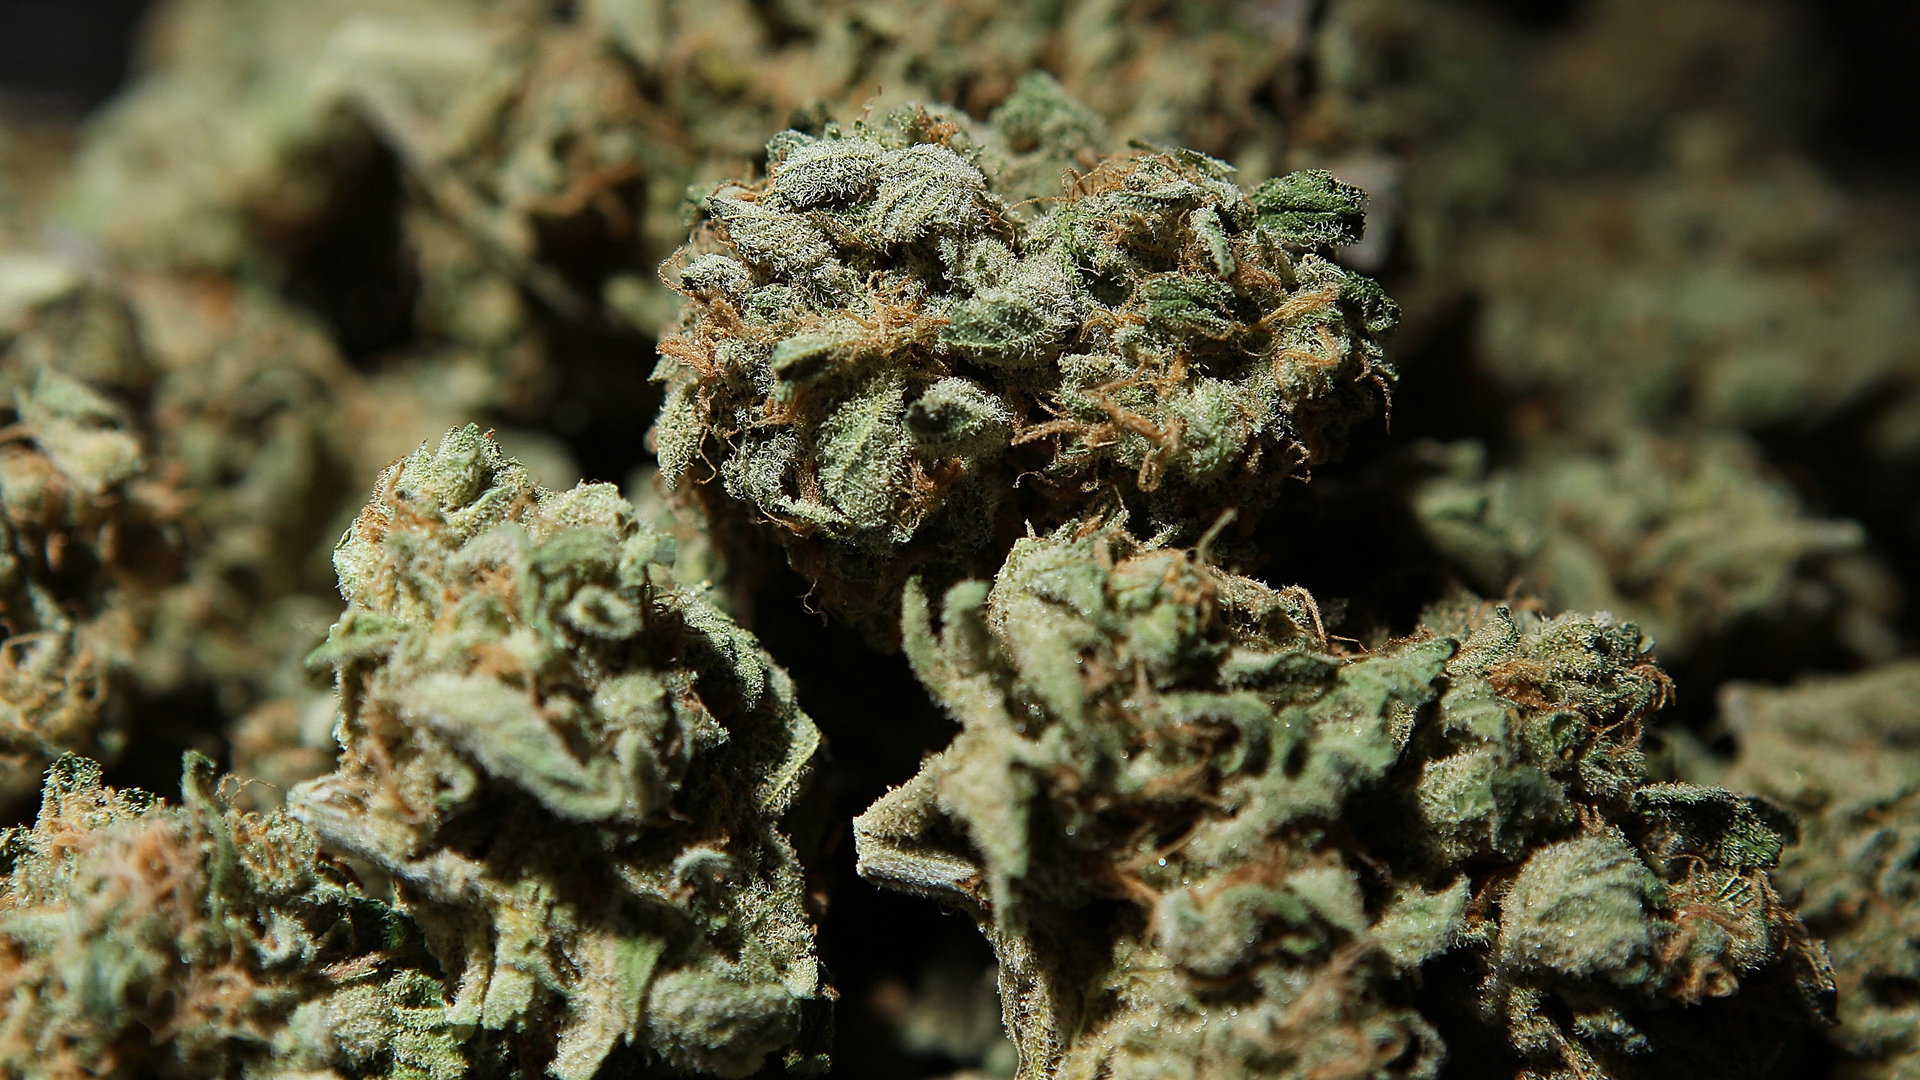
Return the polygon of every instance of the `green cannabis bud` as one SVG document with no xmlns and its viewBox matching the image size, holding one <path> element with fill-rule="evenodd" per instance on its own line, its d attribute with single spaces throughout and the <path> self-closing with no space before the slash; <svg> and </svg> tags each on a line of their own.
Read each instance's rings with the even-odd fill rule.
<svg viewBox="0 0 1920 1080">
<path fill-rule="evenodd" d="M 0 802 L 30 794 L 50 758 L 67 749 L 115 763 L 122 729 L 137 741 L 154 730 L 203 723 L 179 702 L 207 696 L 229 717 L 319 697 L 300 662 L 339 611 L 325 555 L 360 503 L 359 481 L 414 443 L 392 446 L 393 433 L 417 429 L 402 395 L 376 395 L 340 356 L 317 320 L 260 286 L 91 269 L 70 258 L 15 248 L 0 252 L 0 400 L 6 400 L 6 497 L 9 596 L 2 598 L 13 642 L 1 661 L 18 669 L 5 699 L 25 716 L 6 737 L 16 772 L 0 784 Z"/>
<path fill-rule="evenodd" d="M 1434 608 L 1424 620 L 1430 631 L 1458 642 L 1432 722 L 1416 728 L 1403 761 L 1402 817 L 1382 817 L 1386 850 L 1403 850 L 1428 873 L 1466 871 L 1470 900 L 1452 970 L 1427 972 L 1477 1005 L 1474 1022 L 1492 1027 L 1460 1037 L 1462 1047 L 1491 1038 L 1521 1055 L 1525 1077 L 1743 1076 L 1772 1067 L 1809 1023 L 1829 1023 L 1834 987 L 1828 957 L 1775 887 L 1769 873 L 1796 835 L 1792 818 L 1761 800 L 1716 787 L 1651 780 L 1642 746 L 1644 726 L 1672 693 L 1639 628 L 1607 617 L 1570 614 L 1548 619 L 1488 604 Z M 1437 1011 L 1429 1018 L 1451 1036 L 1455 1029 Z"/>
<path fill-rule="evenodd" d="M 337 672 L 341 758 L 334 772 L 293 790 L 288 805 L 331 851 L 363 861 L 389 878 L 454 987 L 450 1018 L 510 1036 L 521 1058 L 560 1078 L 587 1078 L 623 1046 L 672 1070 L 742 1078 L 782 1051 L 792 1069 L 823 1061 L 828 991 L 814 951 L 801 865 L 781 826 L 819 751 L 820 734 L 795 704 L 789 680 L 746 633 L 696 595 L 657 584 L 654 567 L 672 554 L 610 484 L 545 491 L 472 425 L 390 467 L 334 555 L 348 609 L 314 658 Z"/>
<path fill-rule="evenodd" d="M 992 569 L 1023 522 L 1049 529 L 1063 522 L 1126 513 L 1139 531 L 1193 540 L 1226 509 L 1262 510 L 1296 469 L 1328 459 L 1392 375 L 1379 346 L 1397 311 L 1376 285 L 1326 259 L 1324 246 L 1357 238 L 1365 195 L 1321 173 L 1296 173 L 1243 194 L 1226 165 L 1191 151 L 1147 150 L 1103 160 L 1056 197 L 1016 208 L 1001 197 L 1001 177 L 958 119 L 911 109 L 880 125 L 828 126 L 822 138 L 789 131 L 769 142 L 766 181 L 722 186 L 702 204 L 710 224 L 669 270 L 687 299 L 680 330 L 659 344 L 667 399 L 653 433 L 664 482 L 681 486 L 719 513 L 771 521 L 796 568 L 817 583 L 825 605 L 885 637 L 909 566 L 943 581 Z M 1013 131 L 1041 127 L 1021 112 Z"/>
<path fill-rule="evenodd" d="M 1776 151 L 1725 118 L 1693 117 L 1672 125 L 1666 160 L 1639 176 L 1561 185 L 1524 210 L 1525 229 L 1492 230 L 1477 242 L 1472 271 L 1491 300 L 1479 337 L 1492 374 L 1508 389 L 1541 397 L 1573 431 L 1604 433 L 1627 425 L 1684 422 L 1750 430 L 1785 424 L 1813 427 L 1874 403 L 1859 437 L 1876 454 L 1909 454 L 1920 445 L 1920 404 L 1903 386 L 1914 366 L 1908 314 L 1920 305 L 1920 278 L 1910 258 L 1913 227 L 1850 204 L 1843 188 L 1798 154 Z"/>
<path fill-rule="evenodd" d="M 180 498 L 154 464 L 138 408 L 149 375 L 127 344 L 126 312 L 64 261 L 16 252 L 0 254 L 0 504 L 0 747 L 0 806 L 31 796 L 48 764 L 69 750 L 112 759 L 124 743 L 125 695 L 144 637 L 155 594 L 177 570 Z"/>
<path fill-rule="evenodd" d="M 466 1031 L 451 1021 L 431 962 L 404 916 L 361 890 L 349 875 L 318 855 L 314 836 L 282 815 L 264 818 L 233 809 L 217 791 L 211 761 L 189 753 L 177 807 L 140 792 L 102 787 L 99 765 L 70 754 L 50 767 L 36 824 L 0 831 L 0 989 L 8 1004 L 0 1030 L 0 1072 L 59 1080 L 99 1077 L 377 1077 L 386 1080 L 460 1080 L 470 1074 Z"/>
<path fill-rule="evenodd" d="M 1442 1050 L 1436 1034 L 1388 985 L 1395 962 L 1375 947 L 1361 884 L 1319 825 L 1336 817 L 1349 794 L 1387 771 L 1451 649 L 1432 640 L 1345 669 L 1323 649 L 1310 599 L 1221 574 L 1179 549 L 1143 549 L 1112 529 L 1078 541 L 1064 535 L 1017 542 L 997 583 L 962 582 L 946 594 L 938 636 L 917 583 L 906 591 L 903 639 L 917 675 L 964 727 L 953 745 L 855 821 L 861 873 L 887 886 L 936 898 L 975 914 L 999 956 L 1002 1008 L 1026 1077 L 1197 1075 L 1436 1076 Z M 1390 935 L 1413 963 L 1449 943 L 1464 897 L 1413 890 L 1407 892 Z M 1302 702 L 1320 690 L 1348 721 L 1344 730 L 1317 732 Z"/>
<path fill-rule="evenodd" d="M 1645 629 L 1668 661 L 1680 661 L 1739 626 L 1784 627 L 1778 634 L 1810 642 L 1829 636 L 1864 657 L 1885 657 L 1898 646 L 1888 620 L 1894 590 L 1883 567 L 1865 553 L 1865 532 L 1856 522 L 1814 518 L 1785 480 L 1767 473 L 1753 444 L 1733 432 L 1666 439 L 1631 429 L 1598 452 L 1548 445 L 1527 449 L 1510 467 L 1491 469 L 1478 442 L 1433 449 L 1427 457 L 1443 471 L 1417 487 L 1412 505 L 1430 540 L 1471 586 L 1495 595 L 1517 587 L 1559 609 L 1611 611 Z"/>
<path fill-rule="evenodd" d="M 184 579 L 161 596 L 140 674 L 144 687 L 160 694 L 199 684 L 212 684 L 233 714 L 276 692 L 285 654 L 298 650 L 278 628 L 326 593 L 325 555 L 366 475 L 391 458 L 369 417 L 361 386 L 316 319 L 261 287 L 227 287 L 155 277 L 135 279 L 127 289 L 140 349 L 158 372 L 150 407 L 158 455 L 186 493 L 191 542 Z M 337 604 L 326 604 L 326 618 L 337 612 Z"/>
<path fill-rule="evenodd" d="M 0 794 L 7 814 L 47 775 L 40 823 L 0 832 L 0 1076 L 456 1080 L 807 1073 L 825 1068 L 835 994 L 817 957 L 820 739 L 782 669 L 728 615 L 759 619 L 850 746 L 825 789 L 872 792 L 921 771 L 858 819 L 855 855 L 868 880 L 963 911 L 987 941 L 907 943 L 847 915 L 825 933 L 862 1005 L 843 1071 L 884 1060 L 1070 1080 L 1767 1078 L 1827 1058 L 1842 1078 L 1918 1074 L 1914 665 L 1724 697 L 1731 766 L 1679 733 L 1660 659 L 1695 678 L 1891 657 L 1904 648 L 1888 569 L 1920 445 L 1913 200 L 1833 182 L 1808 153 L 1787 0 L 1604 0 L 1549 28 L 1454 0 L 158 0 L 133 82 L 75 133 L 72 176 L 54 185 L 64 142 L 0 117 Z M 959 735 L 917 765 L 859 744 L 918 747 L 927 702 L 888 678 L 842 696 L 831 675 L 877 660 L 833 638 L 797 639 L 764 585 L 776 546 L 827 610 L 905 658 Z M 1483 439 L 1394 456 L 1362 478 L 1323 474 L 1396 381 L 1382 343 L 1399 311 L 1365 275 L 1390 265 L 1418 355 L 1466 398 L 1412 402 L 1397 433 Z M 190 758 L 178 806 L 104 786 L 99 767 L 137 769 L 183 732 L 215 754 L 220 726 L 235 782 Z M 1809 477 L 1865 525 L 1820 516 L 1788 481 Z M 1496 605 L 1440 590 L 1446 570 Z M 12 252 L 46 242 L 85 261 Z"/>
<path fill-rule="evenodd" d="M 1808 679 L 1786 689 L 1734 684 L 1722 692 L 1721 719 L 1738 744 L 1738 757 L 1717 781 L 1761 795 L 1794 812 L 1801 824 L 1802 842 L 1786 850 L 1777 877 L 1794 896 L 1808 925 L 1831 948 L 1838 989 L 1836 1042 L 1845 1056 L 1835 1075 L 1862 1078 L 1907 1076 L 1920 1062 L 1920 1023 L 1903 989 L 1920 975 L 1920 874 L 1914 860 L 1920 823 L 1920 664 L 1906 660 L 1851 677 Z"/>
<path fill-rule="evenodd" d="M 1019 541 L 995 583 L 963 582 L 946 593 L 938 633 L 917 584 L 906 591 L 903 639 L 915 672 L 964 729 L 949 748 L 855 821 L 861 872 L 872 880 L 972 911 L 999 955 L 1004 1017 L 1021 1055 L 1021 1076 L 1437 1076 L 1452 1043 L 1469 1065 L 1492 1044 L 1527 1076 L 1635 1076 L 1642 1057 L 1673 1073 L 1701 1028 L 1772 1007 L 1818 1010 L 1831 990 L 1823 956 L 1768 880 L 1792 824 L 1771 806 L 1715 788 L 1648 782 L 1640 749 L 1641 727 L 1669 689 L 1633 626 L 1569 615 L 1551 621 L 1481 604 L 1434 611 L 1431 628 L 1360 654 L 1339 651 L 1320 629 L 1312 598 L 1217 571 L 1188 549 L 1144 547 L 1113 529 Z M 1458 991 L 1467 1008 L 1421 1010 L 1407 991 L 1416 970 Z M 1681 1019 L 1678 1007 L 1721 999 L 1729 1008 Z M 1751 1048 L 1762 1061 L 1779 1040 Z"/>
</svg>

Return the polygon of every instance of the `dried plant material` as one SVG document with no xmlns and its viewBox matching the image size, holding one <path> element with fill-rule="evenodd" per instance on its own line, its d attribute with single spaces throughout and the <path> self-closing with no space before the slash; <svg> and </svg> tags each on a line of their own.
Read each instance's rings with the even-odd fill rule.
<svg viewBox="0 0 1920 1080">
<path fill-rule="evenodd" d="M 563 494 L 542 488 L 472 426 L 391 466 L 334 556 L 349 608 L 314 659 L 337 671 L 341 756 L 336 771 L 293 790 L 290 809 L 332 851 L 364 861 L 388 876 L 453 985 L 452 1020 L 512 1038 L 519 1059 L 562 1078 L 588 1078 L 619 1052 L 677 1071 L 744 1078 L 774 1054 L 801 1071 L 823 1064 L 830 992 L 814 954 L 801 864 L 780 826 L 813 766 L 820 735 L 794 702 L 788 678 L 743 630 L 694 595 L 656 583 L 654 565 L 671 560 L 670 545 L 635 520 L 632 508 L 610 485 L 583 485 Z"/>
<path fill-rule="evenodd" d="M 177 807 L 139 791 L 102 787 L 99 766 L 77 756 L 62 757 L 49 771 L 37 823 L 0 834 L 0 981 L 10 1008 L 0 1031 L 0 1066 L 7 1074 L 60 1080 L 102 1077 L 377 1077 L 386 1080 L 460 1080 L 489 1073 L 472 1067 L 478 1042 L 450 1017 L 434 968 L 406 916 L 362 891 L 342 869 L 318 855 L 313 835 L 280 814 L 266 819 L 231 808 L 207 758 L 188 755 Z"/>
<path fill-rule="evenodd" d="M 1511 468 L 1489 469 L 1479 443 L 1429 448 L 1428 456 L 1445 471 L 1419 486 L 1412 504 L 1429 538 L 1473 587 L 1495 595 L 1516 590 L 1537 595 L 1553 609 L 1608 610 L 1643 627 L 1668 661 L 1684 661 L 1705 643 L 1724 641 L 1738 628 L 1799 639 L 1804 650 L 1834 639 L 1865 658 L 1884 659 L 1898 647 L 1890 621 L 1898 594 L 1884 566 L 1866 552 L 1865 531 L 1855 522 L 1813 517 L 1785 481 L 1768 473 L 1752 443 L 1730 432 L 1668 439 L 1629 429 L 1597 453 L 1544 444 L 1523 452 Z"/>
<path fill-rule="evenodd" d="M 1716 787 L 1705 755 L 1683 755 L 1687 782 L 1656 782 L 1640 744 L 1672 691 L 1651 642 L 1696 694 L 1713 672 L 1885 658 L 1899 651 L 1896 593 L 1875 553 L 1895 550 L 1914 435 L 1912 211 L 1836 180 L 1799 144 L 1815 111 L 1789 0 L 1591 0 L 1524 29 L 1497 6 L 1432 0 L 578 0 L 172 0 L 158 5 L 136 81 L 87 126 L 54 224 L 35 149 L 0 135 L 0 667 L 0 803 L 69 748 L 133 771 L 184 732 L 243 778 L 216 798 L 197 760 L 180 809 L 109 791 L 73 758 L 55 765 L 43 821 L 0 845 L 0 970 L 12 973 L 0 1073 L 424 1079 L 817 1072 L 831 1040 L 832 999 L 812 934 L 865 1007 L 838 1063 L 1107 1080 L 1210 1076 L 1616 1078 L 1798 1075 L 1833 992 L 1812 929 L 1836 941 L 1842 1071 L 1898 1074 L 1909 1056 L 1899 666 L 1849 682 L 1734 693 L 1738 786 L 1791 807 L 1814 843 L 1765 800 Z M 812 851 L 851 791 L 862 801 L 921 766 L 856 824 L 861 870 L 976 920 L 996 952 L 1001 1000 L 936 940 L 901 942 L 885 905 Z M 951 747 L 896 661 L 792 624 L 817 607 L 905 657 L 961 731 Z M 1395 382 L 1408 364 L 1391 440 L 1474 438 L 1433 452 L 1362 441 L 1367 469 L 1332 468 Z M 820 797 L 794 802 L 825 752 L 785 673 L 729 615 L 755 621 L 842 745 Z M 1852 422 L 1844 476 L 1795 435 Z M 1446 569 L 1431 549 L 1498 605 L 1438 598 Z M 1408 347 L 1382 351 L 1399 313 L 1369 273 L 1407 306 Z"/>
<path fill-rule="evenodd" d="M 67 751 L 114 758 L 124 745 L 128 695 L 137 658 L 144 647 L 157 595 L 179 573 L 183 500 L 173 477 L 155 461 L 152 432 L 141 423 L 152 376 L 133 343 L 126 308 L 67 261 L 18 251 L 0 252 L 0 460 L 0 704 L 0 804 L 14 806 L 33 793 L 46 766 Z"/>
<path fill-rule="evenodd" d="M 1642 727 L 1671 689 L 1633 625 L 1571 615 L 1547 621 L 1487 605 L 1434 611 L 1428 629 L 1365 654 L 1340 653 L 1322 633 L 1311 597 L 1218 572 L 1182 548 L 1142 548 L 1118 532 L 1020 540 L 995 583 L 965 582 L 947 592 L 937 634 L 923 592 L 908 589 L 903 637 L 918 676 L 963 728 L 954 744 L 855 821 L 861 872 L 874 881 L 972 911 L 1000 958 L 1003 1009 L 1027 1078 L 1166 1075 L 1437 1076 L 1452 1038 L 1471 1069 L 1488 1042 L 1509 1047 L 1524 1077 L 1678 1075 L 1693 1064 L 1705 1033 L 1781 1010 L 1827 1008 L 1833 988 L 1822 953 L 1768 879 L 1793 824 L 1772 806 L 1719 789 L 1648 781 L 1640 748 Z M 1414 971 L 1430 970 L 1475 1005 L 1425 1016 L 1407 997 Z M 1721 1075 L 1739 1075 L 1783 1046 L 1779 1037 L 1725 1053 Z M 1682 1008 L 1725 999 L 1700 1020 Z"/>
<path fill-rule="evenodd" d="M 1787 850 L 1777 875 L 1814 933 L 1824 938 L 1832 955 L 1839 992 L 1834 1041 L 1844 1053 L 1834 1075 L 1862 1079 L 1906 1075 L 1920 1059 L 1920 1027 L 1904 988 L 1920 974 L 1920 884 L 1911 850 L 1920 831 L 1920 665 L 1904 660 L 1857 676 L 1805 679 L 1786 689 L 1735 684 L 1721 694 L 1721 720 L 1739 747 L 1737 757 L 1719 782 L 1764 796 L 1793 812 L 1801 823 L 1802 842 Z"/>
<path fill-rule="evenodd" d="M 1273 502 L 1293 472 L 1333 457 L 1351 425 L 1369 415 L 1393 375 L 1378 345 L 1397 311 L 1375 284 L 1324 258 L 1325 246 L 1358 238 L 1366 195 L 1321 173 L 1296 173 L 1241 193 L 1225 164 L 1189 151 L 1149 150 L 1103 160 L 1058 196 L 1020 210 L 1000 197 L 998 133 L 975 136 L 964 118 L 910 108 L 879 124 L 780 134 L 769 145 L 769 180 L 721 187 L 703 202 L 711 227 L 672 268 L 688 301 L 680 332 L 663 340 L 657 373 L 668 398 L 652 434 L 664 481 L 706 504 L 714 517 L 768 521 L 827 607 L 888 638 L 901 580 L 916 570 L 943 581 L 993 567 L 1018 529 L 1126 516 L 1139 531 L 1193 540 L 1228 509 L 1251 515 Z M 1025 108 L 1015 129 L 1038 128 Z M 1074 108 L 1056 94 L 1046 108 Z"/>
<path fill-rule="evenodd" d="M 1920 443 L 1920 411 L 1906 387 L 1920 368 L 1920 351 L 1909 334 L 1908 314 L 1920 304 L 1920 263 L 1912 256 L 1920 219 L 1891 201 L 1855 197 L 1801 156 L 1755 147 L 1737 124 L 1695 116 L 1672 132 L 1664 162 L 1635 176 L 1564 184 L 1531 193 L 1519 212 L 1524 227 L 1490 230 L 1477 242 L 1472 271 L 1490 301 L 1480 331 L 1491 373 L 1511 392 L 1535 397 L 1566 429 L 1606 434 L 1630 425 L 1669 425 L 1679 421 L 1750 430 L 1786 425 L 1810 428 L 1879 400 L 1864 441 L 1878 454 L 1910 454 Z"/>
</svg>

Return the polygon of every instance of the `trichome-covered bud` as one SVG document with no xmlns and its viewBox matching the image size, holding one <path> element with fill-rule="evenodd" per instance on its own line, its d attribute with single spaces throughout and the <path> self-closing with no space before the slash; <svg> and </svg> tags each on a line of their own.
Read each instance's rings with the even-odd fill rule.
<svg viewBox="0 0 1920 1080">
<path fill-rule="evenodd" d="M 1838 990 L 1834 1039 L 1844 1056 L 1834 1075 L 1859 1079 L 1904 1076 L 1920 1066 L 1920 1023 L 1903 989 L 1920 976 L 1920 871 L 1915 870 L 1920 828 L 1920 664 L 1908 660 L 1851 677 L 1808 679 L 1786 689 L 1734 684 L 1722 693 L 1720 719 L 1739 747 L 1736 760 L 1718 781 L 1760 795 L 1794 811 L 1801 824 L 1801 842 L 1786 850 L 1777 875 L 1811 928 L 1831 949 Z"/>
<path fill-rule="evenodd" d="M 1428 627 L 1459 642 L 1432 720 L 1417 727 L 1394 780 L 1401 811 L 1374 822 L 1399 872 L 1432 880 L 1464 872 L 1469 895 L 1453 961 L 1430 975 L 1462 1000 L 1478 998 L 1475 1017 L 1429 1017 L 1450 1035 L 1453 1023 L 1483 1023 L 1521 1059 L 1525 1077 L 1604 1077 L 1767 1074 L 1806 1025 L 1830 1011 L 1834 984 L 1824 953 L 1774 887 L 1768 873 L 1795 834 L 1792 818 L 1763 801 L 1715 787 L 1651 781 L 1641 744 L 1643 725 L 1671 694 L 1639 629 L 1603 616 L 1564 615 L 1550 620 L 1491 605 L 1455 606 L 1429 612 Z"/>
<path fill-rule="evenodd" d="M 1021 1057 L 1021 1076 L 1435 1076 L 1442 1051 L 1433 1030 L 1386 985 L 1397 963 L 1375 945 L 1375 922 L 1359 877 L 1325 829 L 1350 797 L 1390 769 L 1453 646 L 1441 639 L 1410 642 L 1350 665 L 1328 651 L 1309 598 L 1219 573 L 1180 548 L 1143 549 L 1114 529 L 1074 541 L 1068 534 L 1017 543 L 996 584 L 960 583 L 946 594 L 938 635 L 917 584 L 906 592 L 905 649 L 919 677 L 964 727 L 954 744 L 856 821 L 861 873 L 890 887 L 934 897 L 975 913 L 1000 958 L 1002 1010 Z M 1450 942 L 1443 914 L 1465 900 L 1409 890 L 1387 932 L 1400 956 L 1414 963 Z"/>
<path fill-rule="evenodd" d="M 1356 190 L 1321 170 L 1309 170 L 1269 180 L 1259 186 L 1248 199 L 1254 211 L 1276 228 L 1297 239 L 1298 243 L 1314 245 L 1345 245 L 1360 242 L 1364 231 L 1366 199 L 1356 196 Z"/>
<path fill-rule="evenodd" d="M 1782 627 L 1783 648 L 1804 648 L 1824 637 L 1873 658 L 1897 647 L 1887 621 L 1896 591 L 1885 569 L 1865 552 L 1865 532 L 1856 522 L 1814 518 L 1785 480 L 1767 473 L 1753 444 L 1731 432 L 1668 439 L 1629 429 L 1609 448 L 1591 452 L 1549 445 L 1530 448 L 1508 468 L 1488 468 L 1483 446 L 1470 442 L 1434 449 L 1431 456 L 1444 471 L 1417 488 L 1412 505 L 1430 540 L 1472 587 L 1497 595 L 1518 587 L 1558 609 L 1610 611 L 1646 629 L 1669 661 L 1680 661 L 1739 626 Z"/>
<path fill-rule="evenodd" d="M 455 987 L 450 1016 L 511 1037 L 521 1057 L 562 1078 L 589 1078 L 614 1053 L 634 1054 L 672 1070 L 741 1078 L 784 1050 L 790 1068 L 813 1067 L 824 1048 L 827 989 L 815 957 L 799 861 L 780 824 L 810 772 L 820 734 L 795 704 L 789 680 L 746 633 L 696 596 L 669 588 L 653 567 L 671 558 L 670 545 L 635 520 L 633 509 L 611 485 L 584 485 L 563 493 L 542 489 L 472 425 L 393 465 L 334 555 L 348 609 L 315 657 L 337 671 L 342 755 L 336 771 L 294 790 L 289 805 L 331 848 L 388 874 Z"/>
<path fill-rule="evenodd" d="M 1547 620 L 1485 605 L 1440 610 L 1417 635 L 1353 653 L 1322 633 L 1311 598 L 1216 571 L 1187 549 L 1143 547 L 1112 530 L 1018 541 L 995 584 L 960 583 L 945 595 L 938 632 L 918 586 L 907 589 L 903 638 L 917 675 L 964 729 L 951 746 L 855 822 L 861 872 L 874 881 L 971 910 L 1000 956 L 1003 1007 L 1027 1077 L 1141 1077 L 1164 1074 L 1434 1076 L 1449 1046 L 1463 1067 L 1606 1076 L 1675 1073 L 1713 1031 L 1769 1014 L 1800 1018 L 1830 993 L 1822 956 L 1767 879 L 1792 824 L 1764 803 L 1715 788 L 1649 782 L 1640 753 L 1641 722 L 1667 699 L 1668 685 L 1634 626 L 1575 616 Z M 1411 996 L 1414 972 L 1449 988 L 1435 1007 Z M 1784 1035 L 1754 1042 L 1755 1062 L 1778 1050 Z M 1723 1007 L 1685 1015 L 1681 1007 L 1711 1000 Z"/>
<path fill-rule="evenodd" d="M 318 855 L 314 836 L 282 815 L 264 818 L 231 808 L 206 758 L 189 753 L 177 807 L 140 792 L 102 787 L 99 765 L 71 754 L 53 763 L 36 824 L 0 832 L 0 986 L 8 1005 L 0 1068 L 9 1077 L 84 1078 L 378 1077 L 387 1080 L 460 1080 L 485 1073 L 471 1068 L 470 1029 L 454 1025 L 432 962 L 405 916 L 363 892 L 345 872 Z"/>
<path fill-rule="evenodd" d="M 6 699 L 49 719 L 25 723 L 75 732 L 90 725 L 100 739 L 70 733 L 21 760 L 17 779 L 0 784 L 16 796 L 30 793 L 49 754 L 71 749 L 114 763 L 116 730 L 125 725 L 135 738 L 205 723 L 181 702 L 211 696 L 228 717 L 240 716 L 267 700 L 314 697 L 301 661 L 340 610 L 325 556 L 359 503 L 357 480 L 415 444 L 417 402 L 385 385 L 378 398 L 336 350 L 318 320 L 260 286 L 89 269 L 70 259 L 16 250 L 0 255 L 0 400 L 8 401 L 7 564 L 31 597 L 17 592 L 3 599 L 15 640 L 8 657 L 42 674 L 39 690 L 17 680 Z"/>
<path fill-rule="evenodd" d="M 1242 194 L 1224 164 L 1191 151 L 1147 148 L 1101 161 L 1051 199 L 1014 208 L 1006 201 L 1009 151 L 959 118 L 913 108 L 881 124 L 779 134 L 770 144 L 767 180 L 721 187 L 703 203 L 710 224 L 666 271 L 687 298 L 679 332 L 663 340 L 657 374 L 668 397 L 653 434 L 663 477 L 725 514 L 769 521 L 828 606 L 886 638 L 902 580 L 915 568 L 940 583 L 993 569 L 1024 521 L 1040 528 L 1126 513 L 1138 532 L 1195 539 L 1226 510 L 1261 511 L 1295 470 L 1336 454 L 1350 425 L 1370 412 L 1390 376 L 1378 339 L 1395 324 L 1395 308 L 1375 284 L 1329 261 L 1322 249 L 1356 231 L 1365 195 L 1322 174 L 1299 174 Z M 1022 121 L 1002 126 L 1038 140 L 1050 128 Z"/>
</svg>

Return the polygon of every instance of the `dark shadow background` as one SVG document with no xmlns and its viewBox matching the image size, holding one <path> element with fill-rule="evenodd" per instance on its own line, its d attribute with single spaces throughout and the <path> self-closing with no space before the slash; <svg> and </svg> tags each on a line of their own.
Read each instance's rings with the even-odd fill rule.
<svg viewBox="0 0 1920 1080">
<path fill-rule="evenodd" d="M 18 110 L 36 110 L 52 118 L 75 118 L 107 98 L 127 76 L 133 51 L 134 30 L 149 0 L 0 0 L 0 90 Z"/>
</svg>

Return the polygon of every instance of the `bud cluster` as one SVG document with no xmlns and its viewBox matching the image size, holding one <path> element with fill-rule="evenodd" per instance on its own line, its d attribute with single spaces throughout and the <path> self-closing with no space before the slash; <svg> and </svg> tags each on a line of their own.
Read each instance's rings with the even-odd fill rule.
<svg viewBox="0 0 1920 1080">
<path fill-rule="evenodd" d="M 1193 152 L 1149 149 L 1101 160 L 1058 196 L 1020 207 L 1007 203 L 993 145 L 1035 126 L 1040 84 L 996 114 L 996 132 L 976 140 L 960 121 L 919 109 L 816 137 L 790 131 L 769 142 L 767 181 L 720 187 L 702 203 L 710 224 L 673 270 L 688 301 L 679 333 L 663 339 L 657 378 L 668 395 L 653 435 L 664 483 L 685 487 L 717 516 L 771 521 L 796 568 L 818 584 L 825 605 L 887 636 L 907 566 L 944 580 L 991 570 L 1020 529 L 1123 516 L 1141 533 L 1190 542 L 1226 510 L 1262 511 L 1296 472 L 1330 458 L 1354 422 L 1370 414 L 1393 374 L 1378 343 L 1397 313 L 1378 286 L 1322 256 L 1327 246 L 1358 238 L 1366 196 L 1323 173 L 1297 173 L 1242 193 L 1224 164 Z"/>
</svg>

